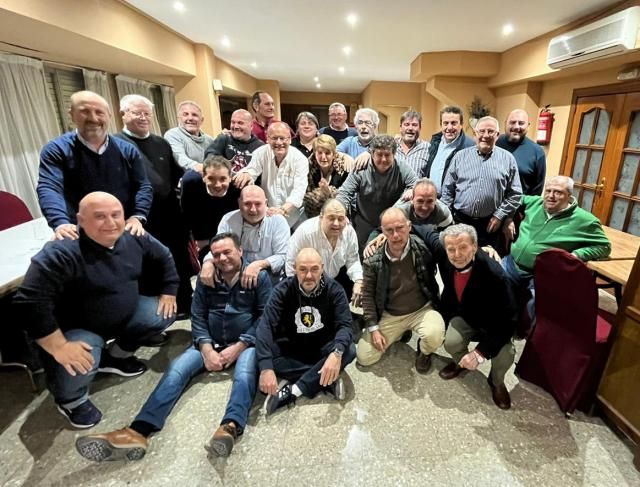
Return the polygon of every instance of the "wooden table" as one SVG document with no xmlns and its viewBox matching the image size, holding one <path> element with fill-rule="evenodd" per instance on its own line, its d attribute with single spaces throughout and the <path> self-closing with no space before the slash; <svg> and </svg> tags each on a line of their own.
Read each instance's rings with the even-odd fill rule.
<svg viewBox="0 0 640 487">
<path fill-rule="evenodd" d="M 640 237 L 635 236 L 609 227 L 603 226 L 604 231 L 611 243 L 611 253 L 607 260 L 591 261 L 587 262 L 587 267 L 591 269 L 597 276 L 609 283 L 598 287 L 613 287 L 616 300 L 619 304 L 622 298 L 622 288 L 626 285 L 634 263 L 637 254 L 640 247 Z"/>
</svg>

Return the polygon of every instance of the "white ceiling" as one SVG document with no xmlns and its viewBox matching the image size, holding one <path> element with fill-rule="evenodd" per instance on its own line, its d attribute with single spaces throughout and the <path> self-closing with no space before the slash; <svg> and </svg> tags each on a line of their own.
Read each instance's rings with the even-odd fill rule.
<svg viewBox="0 0 640 487">
<path fill-rule="evenodd" d="M 208 44 L 219 57 L 256 78 L 279 80 L 282 91 L 361 92 L 371 80 L 409 81 L 409 64 L 420 52 L 460 50 L 500 52 L 618 2 L 603 0 L 546 0 L 510 2 L 495 0 L 371 0 L 367 1 L 329 0 L 271 0 L 263 1 L 241 0 L 181 0 L 185 9 L 181 14 L 174 7 L 175 0 L 127 0 L 130 4 L 195 42 Z M 355 13 L 360 20 L 353 29 L 346 21 L 347 13 Z M 503 24 L 511 23 L 515 31 L 507 37 L 502 34 Z M 352 46 L 352 54 L 348 58 L 341 50 L 346 45 Z M 228 37 L 231 46 L 225 47 L 221 41 L 224 36 Z M 322 85 L 320 91 L 316 87 L 316 75 Z M 344 75 L 338 72 L 340 66 L 345 68 Z"/>
</svg>

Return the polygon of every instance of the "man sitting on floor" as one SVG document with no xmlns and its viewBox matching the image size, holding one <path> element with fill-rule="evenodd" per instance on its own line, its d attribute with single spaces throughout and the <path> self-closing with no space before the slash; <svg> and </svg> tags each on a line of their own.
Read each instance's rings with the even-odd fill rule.
<svg viewBox="0 0 640 487">
<path fill-rule="evenodd" d="M 415 362 L 416 370 L 423 374 L 427 373 L 431 365 L 431 355 L 442 343 L 445 331 L 444 319 L 436 309 L 439 301 L 439 291 L 435 276 L 435 261 L 421 239 L 410 233 L 411 224 L 403 210 L 396 208 L 389 208 L 381 214 L 382 231 L 387 238 L 385 245 L 381 247 L 369 258 L 364 260 L 364 276 L 362 301 L 367 329 L 358 344 L 357 355 L 358 363 L 364 366 L 369 366 L 379 361 L 388 347 L 401 338 L 406 331 L 415 330 L 420 338 Z"/>
<path fill-rule="evenodd" d="M 34 257 L 15 299 L 15 303 L 30 335 L 46 353 L 42 353 L 48 387 L 60 412 L 76 428 L 89 428 L 98 423 L 103 415 L 89 400 L 89 387 L 98 371 L 132 377 L 145 373 L 146 365 L 132 355 L 142 342 L 166 329 L 175 319 L 177 291 L 179 280 L 172 257 L 168 249 L 149 234 L 137 237 L 126 232 L 123 207 L 116 197 L 102 191 L 87 194 L 80 202 L 78 215 L 79 239 L 50 242 Z M 139 284 L 144 269 L 152 271 L 161 270 L 153 275 L 161 276 L 160 297 L 139 296 Z M 107 341 L 116 338 L 105 351 Z"/>
<path fill-rule="evenodd" d="M 295 263 L 295 276 L 288 278 L 275 287 L 271 298 L 258 325 L 256 345 L 256 350 L 260 372 L 260 390 L 268 395 L 265 408 L 267 416 L 281 407 L 292 403 L 302 395 L 311 398 L 323 389 L 330 391 L 337 400 L 343 400 L 345 396 L 344 384 L 340 376 L 341 371 L 355 358 L 355 347 L 352 340 L 351 316 L 345 292 L 339 284 L 323 272 L 322 258 L 315 249 L 305 248 L 298 253 Z M 286 379 L 278 388 L 276 376 Z"/>
<path fill-rule="evenodd" d="M 104 434 L 89 435 L 78 439 L 76 445 L 78 452 L 85 458 L 95 461 L 109 461 L 122 459 L 139 460 L 145 455 L 151 434 L 162 429 L 171 411 L 192 378 L 204 372 L 221 371 L 235 364 L 234 379 L 227 408 L 219 428 L 215 432 L 208 445 L 211 451 L 221 456 L 229 455 L 237 438 L 244 430 L 257 387 L 257 373 L 255 347 L 255 325 L 262 312 L 271 292 L 271 282 L 265 270 L 260 273 L 258 286 L 254 289 L 245 289 L 240 283 L 240 276 L 245 266 L 242 260 L 242 251 L 238 237 L 231 233 L 222 233 L 213 238 L 210 245 L 214 260 L 222 278 L 214 288 L 198 283 L 193 297 L 192 314 L 193 345 L 173 361 L 131 425 L 125 428 Z"/>
<path fill-rule="evenodd" d="M 453 362 L 442 369 L 439 374 L 444 380 L 454 379 L 464 370 L 474 370 L 486 360 L 491 359 L 491 371 L 488 379 L 494 403 L 501 409 L 509 409 L 511 405 L 510 396 L 504 384 L 504 376 L 514 362 L 515 350 L 512 340 L 515 326 L 515 305 L 503 271 L 498 263 L 478 248 L 477 233 L 471 225 L 459 224 L 446 228 L 439 235 L 431 231 L 427 232 L 425 239 L 427 245 L 436 257 L 444 286 L 440 308 L 449 325 L 445 335 L 444 348 L 453 357 Z M 469 341 L 479 341 L 473 351 L 468 350 Z"/>
</svg>

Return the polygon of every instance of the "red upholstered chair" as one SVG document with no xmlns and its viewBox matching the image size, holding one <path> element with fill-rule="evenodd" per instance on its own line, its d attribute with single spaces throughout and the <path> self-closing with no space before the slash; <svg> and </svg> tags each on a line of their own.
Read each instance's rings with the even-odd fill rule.
<svg viewBox="0 0 640 487">
<path fill-rule="evenodd" d="M 540 254 L 536 260 L 534 274 L 536 301 L 536 325 L 525 346 L 515 372 L 522 378 L 547 390 L 556 400 L 563 412 L 572 413 L 576 408 L 586 411 L 592 406 L 596 391 L 609 351 L 611 324 L 598 315 L 598 294 L 594 277 L 583 262 L 563 250 L 551 249 Z"/>
<path fill-rule="evenodd" d="M 23 201 L 18 197 L 8 192 L 0 191 L 0 231 L 24 223 L 33 219 L 32 215 Z"/>
</svg>

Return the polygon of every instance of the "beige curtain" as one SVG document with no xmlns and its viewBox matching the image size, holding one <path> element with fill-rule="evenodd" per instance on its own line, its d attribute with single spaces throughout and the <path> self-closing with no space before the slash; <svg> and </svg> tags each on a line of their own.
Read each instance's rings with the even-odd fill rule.
<svg viewBox="0 0 640 487">
<path fill-rule="evenodd" d="M 176 127 L 178 124 L 177 120 L 177 116 L 175 96 L 175 90 L 173 87 L 165 86 L 160 86 L 162 97 L 163 109 L 166 122 L 169 127 Z"/>
<path fill-rule="evenodd" d="M 113 112 L 113 115 L 109 123 L 109 133 L 115 133 L 118 131 L 115 118 L 119 116 L 119 106 L 113 107 L 113 99 L 108 79 L 108 75 L 105 72 L 82 69 L 85 85 L 85 89 L 91 91 L 100 95 L 106 99 Z"/>
<path fill-rule="evenodd" d="M 36 190 L 38 176 L 39 156 L 42 147 L 50 140 L 59 135 L 54 106 L 54 101 L 50 99 L 47 90 L 43 62 L 16 55 L 0 53 L 0 189 L 15 194 L 23 200 L 35 218 L 41 216 Z"/>
<path fill-rule="evenodd" d="M 117 75 L 115 79 L 117 87 L 119 99 L 128 94 L 136 94 L 141 95 L 153 102 L 153 95 L 151 91 L 151 84 L 145 81 L 120 75 Z M 157 118 L 154 116 L 151 122 L 151 132 L 158 135 L 162 135 L 160 127 Z"/>
</svg>

